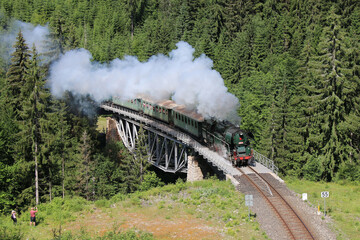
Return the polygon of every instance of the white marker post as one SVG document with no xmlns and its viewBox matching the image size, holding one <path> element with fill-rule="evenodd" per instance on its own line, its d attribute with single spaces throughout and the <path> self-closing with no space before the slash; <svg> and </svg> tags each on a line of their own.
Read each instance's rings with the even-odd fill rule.
<svg viewBox="0 0 360 240">
<path fill-rule="evenodd" d="M 253 195 L 245 195 L 245 205 L 248 206 L 249 212 L 248 214 L 249 218 L 249 222 L 250 220 L 250 206 L 253 206 Z"/>
<path fill-rule="evenodd" d="M 324 216 L 326 216 L 326 204 L 325 199 L 329 197 L 329 192 L 327 191 L 323 191 L 325 192 L 321 192 L 321 197 L 324 198 Z"/>
<path fill-rule="evenodd" d="M 308 197 L 307 199 L 307 193 L 302 193 L 302 199 L 303 201 L 307 201 Z"/>
</svg>

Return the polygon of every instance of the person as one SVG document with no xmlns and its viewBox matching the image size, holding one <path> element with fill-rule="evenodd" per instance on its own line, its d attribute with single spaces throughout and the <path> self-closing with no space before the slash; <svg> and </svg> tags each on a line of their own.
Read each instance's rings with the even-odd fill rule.
<svg viewBox="0 0 360 240">
<path fill-rule="evenodd" d="M 30 226 L 33 225 L 35 226 L 36 224 L 36 215 L 35 215 L 38 211 L 36 207 L 34 208 L 36 209 L 35 211 L 33 207 L 32 206 L 30 213 Z"/>
<path fill-rule="evenodd" d="M 11 213 L 11 219 L 12 219 L 14 224 L 16 225 L 17 223 L 16 212 L 13 210 Z"/>
</svg>

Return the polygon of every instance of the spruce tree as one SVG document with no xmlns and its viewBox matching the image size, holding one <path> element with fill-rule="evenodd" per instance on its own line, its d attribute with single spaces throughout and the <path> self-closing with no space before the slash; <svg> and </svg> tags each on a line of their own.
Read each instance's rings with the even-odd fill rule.
<svg viewBox="0 0 360 240">
<path fill-rule="evenodd" d="M 25 99 L 21 92 L 22 87 L 26 84 L 26 74 L 28 67 L 30 54 L 26 43 L 21 31 L 19 31 L 16 41 L 14 45 L 15 50 L 13 54 L 12 52 L 11 64 L 7 72 L 6 77 L 5 89 L 4 93 L 5 97 L 5 104 L 10 108 L 14 109 L 14 111 L 17 115 L 22 109 L 22 104 Z"/>
<path fill-rule="evenodd" d="M 79 164 L 77 168 L 78 173 L 76 177 L 78 194 L 82 195 L 83 196 L 88 200 L 90 200 L 93 188 L 93 166 L 94 166 L 92 158 L 92 147 L 93 145 L 89 134 L 87 130 L 84 130 L 81 137 L 80 141 L 79 150 L 79 156 L 80 160 Z"/>
<path fill-rule="evenodd" d="M 313 58 L 313 64 L 309 72 L 315 79 L 311 88 L 309 88 L 311 96 L 313 113 L 314 113 L 313 122 L 311 128 L 316 129 L 309 136 L 313 143 L 313 148 L 317 150 L 319 156 L 317 160 L 324 170 L 321 177 L 325 180 L 332 180 L 338 170 L 340 165 L 348 159 L 349 155 L 349 149 L 347 146 L 349 142 L 349 138 L 346 134 L 346 129 L 339 129 L 346 126 L 346 120 L 349 115 L 346 111 L 348 102 L 347 95 L 349 76 L 348 60 L 345 57 L 349 47 L 346 43 L 346 33 L 342 27 L 336 6 L 332 6 L 328 14 L 319 45 L 319 54 Z"/>
<path fill-rule="evenodd" d="M 148 152 L 146 143 L 147 137 L 143 128 L 143 126 L 140 126 L 138 134 L 138 138 L 136 141 L 134 153 L 134 164 L 133 166 L 135 170 L 136 174 L 136 176 L 139 180 L 139 184 L 143 181 L 145 173 L 150 165 L 149 160 Z"/>
<path fill-rule="evenodd" d="M 27 73 L 25 77 L 26 81 L 21 90 L 21 96 L 25 99 L 22 111 L 20 113 L 21 120 L 20 125 L 21 130 L 19 134 L 20 138 L 19 143 L 24 145 L 31 146 L 31 152 L 34 163 L 35 173 L 35 186 L 36 204 L 39 204 L 39 166 L 41 158 L 41 147 L 42 147 L 44 131 L 48 123 L 47 118 L 47 113 L 49 105 L 49 93 L 45 88 L 45 79 L 39 64 L 38 54 L 34 45 L 31 53 L 32 57 L 30 61 Z"/>
</svg>

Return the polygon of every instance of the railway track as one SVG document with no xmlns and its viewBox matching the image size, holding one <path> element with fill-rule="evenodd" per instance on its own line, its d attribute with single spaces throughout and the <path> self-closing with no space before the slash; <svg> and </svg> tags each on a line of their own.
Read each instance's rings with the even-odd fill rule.
<svg viewBox="0 0 360 240">
<path fill-rule="evenodd" d="M 283 225 L 285 230 L 288 235 L 287 239 L 291 239 L 298 240 L 298 239 L 305 240 L 311 240 L 315 239 L 315 238 L 310 231 L 301 218 L 284 198 L 276 189 L 275 187 L 258 173 L 252 167 L 248 166 L 248 168 L 254 173 L 246 174 L 243 169 L 239 168 L 238 169 L 260 194 L 265 200 Z"/>
</svg>

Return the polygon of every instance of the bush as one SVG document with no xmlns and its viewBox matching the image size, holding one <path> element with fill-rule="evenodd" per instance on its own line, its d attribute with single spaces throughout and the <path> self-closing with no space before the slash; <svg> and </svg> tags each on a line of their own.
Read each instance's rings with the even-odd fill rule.
<svg viewBox="0 0 360 240">
<path fill-rule="evenodd" d="M 48 203 L 40 204 L 38 208 L 39 211 L 36 216 L 38 222 L 44 222 L 48 220 L 46 219 L 51 219 L 57 222 L 62 222 L 70 219 L 75 217 L 73 213 L 81 211 L 85 209 L 88 203 L 86 200 L 80 197 L 75 197 L 67 199 L 63 199 L 58 197 L 52 200 L 52 201 Z M 27 217 L 29 217 L 29 211 L 26 212 Z"/>
<path fill-rule="evenodd" d="M 104 207 L 109 207 L 109 201 L 105 199 L 103 199 L 95 201 L 95 205 L 97 208 Z"/>
<path fill-rule="evenodd" d="M 359 181 L 360 179 L 360 166 L 354 163 L 342 163 L 339 167 L 339 169 L 336 175 L 336 180 L 338 181 L 342 180 Z"/>
<path fill-rule="evenodd" d="M 8 226 L 4 225 L 6 226 L 0 226 L 0 239 L 5 240 L 19 240 L 23 239 L 24 234 L 22 232 L 20 227 L 16 226 Z"/>
<path fill-rule="evenodd" d="M 104 236 L 96 238 L 98 240 L 151 240 L 155 239 L 152 234 L 139 231 L 135 229 L 134 229 L 123 232 L 117 232 L 115 231 L 109 232 Z"/>
<path fill-rule="evenodd" d="M 64 202 L 63 209 L 69 211 L 74 212 L 78 212 L 84 210 L 86 205 L 87 205 L 87 201 L 84 199 L 80 197 L 74 197 L 70 199 L 68 199 Z"/>
<path fill-rule="evenodd" d="M 123 193 L 119 193 L 115 195 L 110 199 L 110 200 L 111 203 L 115 203 L 123 201 L 126 199 L 127 195 Z"/>
<path fill-rule="evenodd" d="M 164 184 L 159 177 L 158 178 L 155 172 L 148 172 L 144 175 L 144 179 L 140 186 L 140 191 L 146 191 L 152 188 L 164 186 Z"/>
</svg>

